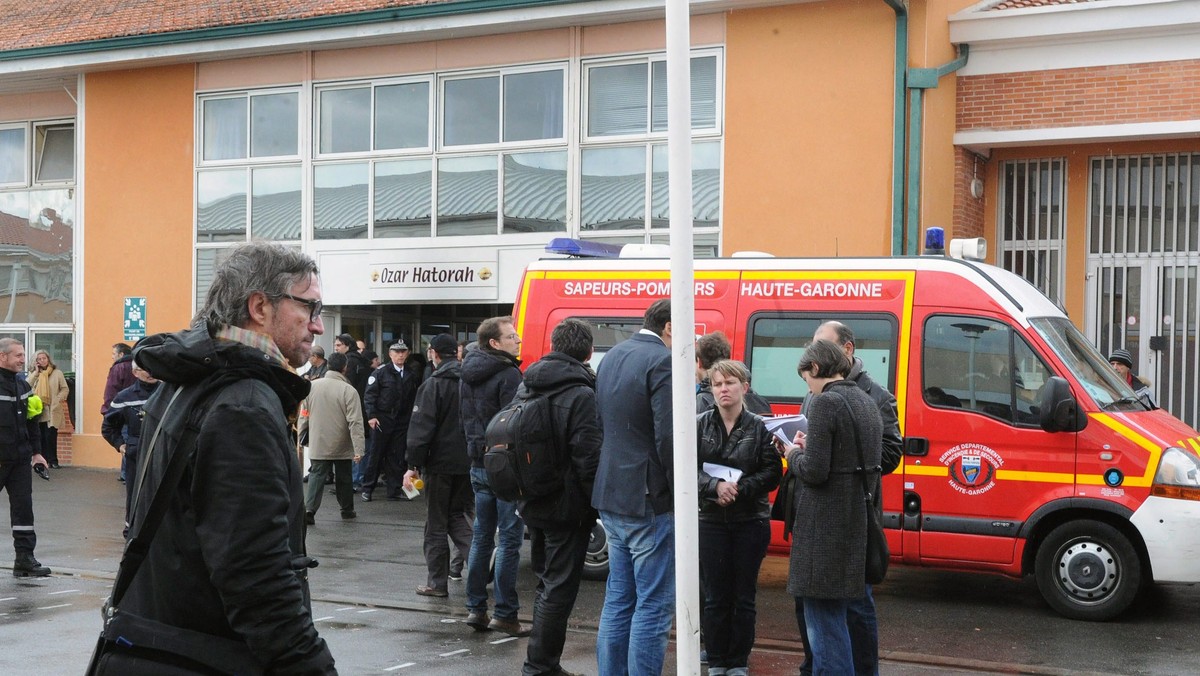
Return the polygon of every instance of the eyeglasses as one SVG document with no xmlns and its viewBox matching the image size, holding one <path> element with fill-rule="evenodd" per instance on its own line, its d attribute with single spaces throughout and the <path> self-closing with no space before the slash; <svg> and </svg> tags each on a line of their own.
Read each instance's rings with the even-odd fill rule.
<svg viewBox="0 0 1200 676">
<path fill-rule="evenodd" d="M 518 340 L 519 338 L 519 334 L 515 332 L 513 333 L 502 336 L 503 339 Z"/>
<path fill-rule="evenodd" d="M 280 298 L 285 298 L 301 304 L 307 307 L 310 311 L 309 322 L 316 322 L 320 320 L 320 316 L 323 309 L 323 302 L 318 299 L 308 299 L 297 297 L 285 293 L 277 295 Z"/>
</svg>

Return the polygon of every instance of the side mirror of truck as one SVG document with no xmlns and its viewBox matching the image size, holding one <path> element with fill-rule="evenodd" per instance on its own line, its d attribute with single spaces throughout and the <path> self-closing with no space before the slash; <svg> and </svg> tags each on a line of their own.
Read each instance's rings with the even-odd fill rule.
<svg viewBox="0 0 1200 676">
<path fill-rule="evenodd" d="M 1077 432 L 1083 430 L 1087 423 L 1087 418 L 1081 410 L 1070 389 L 1069 383 L 1062 377 L 1055 376 L 1050 378 L 1043 388 L 1039 410 L 1040 422 L 1042 429 L 1048 432 Z"/>
</svg>

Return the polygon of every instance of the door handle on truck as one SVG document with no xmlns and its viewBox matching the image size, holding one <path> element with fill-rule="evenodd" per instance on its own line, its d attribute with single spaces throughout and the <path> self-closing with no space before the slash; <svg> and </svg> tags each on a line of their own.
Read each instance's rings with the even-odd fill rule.
<svg viewBox="0 0 1200 676">
<path fill-rule="evenodd" d="M 905 437 L 904 446 L 904 455 L 909 456 L 926 456 L 929 451 L 929 443 L 928 439 L 919 437 Z"/>
</svg>

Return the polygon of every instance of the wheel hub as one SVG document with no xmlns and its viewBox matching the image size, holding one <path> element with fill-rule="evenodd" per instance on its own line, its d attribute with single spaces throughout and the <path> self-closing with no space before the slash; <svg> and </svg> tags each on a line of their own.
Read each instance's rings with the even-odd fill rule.
<svg viewBox="0 0 1200 676">
<path fill-rule="evenodd" d="M 1060 584 L 1066 592 L 1081 602 L 1100 601 L 1112 594 L 1116 588 L 1119 581 L 1119 571 L 1115 557 L 1097 542 L 1077 542 L 1063 549 L 1058 563 Z"/>
</svg>

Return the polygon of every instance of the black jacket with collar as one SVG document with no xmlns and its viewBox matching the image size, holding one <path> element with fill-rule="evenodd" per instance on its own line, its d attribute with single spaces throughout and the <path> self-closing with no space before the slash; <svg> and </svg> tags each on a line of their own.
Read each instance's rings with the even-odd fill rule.
<svg viewBox="0 0 1200 676">
<path fill-rule="evenodd" d="M 367 416 L 363 422 L 378 418 L 382 427 L 389 432 L 395 429 L 405 434 L 419 385 L 419 374 L 405 365 L 402 375 L 390 361 L 376 369 L 368 379 L 364 401 Z"/>
<path fill-rule="evenodd" d="M 307 585 L 301 471 L 289 422 L 311 385 L 257 349 L 236 342 L 213 339 L 201 321 L 186 331 L 148 337 L 138 348 L 134 359 L 162 382 L 145 407 L 144 435 L 147 440 L 138 468 L 147 476 L 138 490 L 131 527 L 134 536 L 145 518 L 151 495 L 160 489 L 169 457 L 178 447 L 192 411 L 168 406 L 177 389 L 222 384 L 200 405 L 195 452 L 141 566 L 119 608 L 163 623 L 244 642 L 259 659 L 267 673 L 336 674 L 330 650 L 313 625 Z"/>
<path fill-rule="evenodd" d="M 28 398 L 32 393 L 30 385 L 24 380 L 17 378 L 15 372 L 0 368 L 0 463 L 22 462 L 27 465 L 33 454 L 41 453 L 40 432 L 36 418 L 27 417 Z M 49 407 L 50 402 L 44 402 L 44 407 Z"/>
<path fill-rule="evenodd" d="M 779 485 L 782 474 L 782 463 L 773 443 L 773 435 L 767 430 L 759 416 L 744 409 L 730 434 L 726 436 L 725 425 L 717 407 L 697 415 L 698 456 L 697 460 L 698 496 L 700 500 L 700 520 L 712 522 L 737 522 L 770 517 L 769 493 Z M 702 470 L 703 463 L 712 463 L 740 470 L 743 474 L 737 481 L 738 496 L 734 502 L 726 507 L 716 504 L 718 480 Z"/>
<path fill-rule="evenodd" d="M 561 490 L 520 504 L 520 513 L 529 526 L 546 529 L 565 529 L 594 524 L 597 514 L 590 504 L 603 436 L 594 392 L 595 376 L 590 367 L 561 352 L 550 352 L 528 367 L 521 389 L 550 396 L 552 423 L 559 467 L 563 468 L 563 485 Z"/>
<path fill-rule="evenodd" d="M 462 379 L 460 385 L 460 413 L 472 467 L 483 468 L 483 455 L 486 450 L 485 433 L 488 424 L 498 411 L 511 402 L 522 380 L 519 361 L 509 353 L 485 348 L 468 350 L 462 362 Z"/>
<path fill-rule="evenodd" d="M 411 467 L 419 468 L 421 473 L 459 475 L 469 474 L 469 461 L 466 450 L 466 442 L 460 417 L 459 384 L 461 377 L 461 363 L 454 359 L 447 359 L 439 364 L 428 379 L 423 382 L 418 390 L 408 429 L 406 460 Z"/>
</svg>

